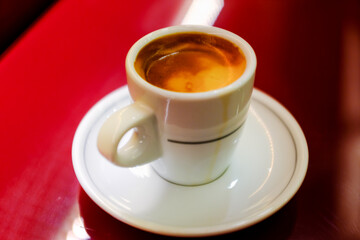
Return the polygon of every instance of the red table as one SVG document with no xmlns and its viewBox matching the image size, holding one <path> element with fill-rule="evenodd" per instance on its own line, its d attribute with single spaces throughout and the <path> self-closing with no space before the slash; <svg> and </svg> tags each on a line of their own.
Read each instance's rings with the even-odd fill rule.
<svg viewBox="0 0 360 240">
<path fill-rule="evenodd" d="M 133 1 L 63 0 L 56 3 L 1 56 L 0 63 L 0 157 L 0 239 L 7 239 L 158 239 L 163 237 L 138 230 L 116 220 L 98 207 L 81 189 L 73 171 L 71 160 L 71 145 L 76 128 L 85 113 L 100 99 L 113 90 L 125 84 L 124 59 L 129 48 L 138 38 L 155 29 L 181 23 L 192 2 L 183 0 Z M 258 65 L 255 86 L 276 98 L 293 114 L 302 127 L 308 142 L 310 158 L 308 172 L 303 185 L 293 199 L 281 210 L 266 220 L 249 228 L 223 236 L 224 238 L 261 239 L 360 239 L 360 43 L 360 1 L 308 1 L 227 0 L 213 25 L 235 32 L 246 39 L 253 47 L 257 55 Z"/>
</svg>

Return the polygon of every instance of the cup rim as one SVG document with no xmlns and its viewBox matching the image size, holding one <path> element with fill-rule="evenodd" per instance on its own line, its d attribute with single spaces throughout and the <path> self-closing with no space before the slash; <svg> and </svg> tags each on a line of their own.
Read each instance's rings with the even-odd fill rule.
<svg viewBox="0 0 360 240">
<path fill-rule="evenodd" d="M 254 77 L 257 61 L 255 53 L 252 47 L 241 37 L 227 30 L 218 27 L 203 25 L 177 25 L 156 30 L 140 38 L 130 49 L 126 57 L 125 64 L 127 75 L 131 77 L 134 82 L 135 82 L 143 88 L 156 94 L 166 98 L 186 100 L 208 99 L 217 97 L 228 94 L 235 91 Z M 204 33 L 208 34 L 215 35 L 228 40 L 237 45 L 241 50 L 245 56 L 247 63 L 245 70 L 241 76 L 237 80 L 226 86 L 221 88 L 208 91 L 191 93 L 185 92 L 177 92 L 164 89 L 151 84 L 140 76 L 135 69 L 134 63 L 138 53 L 142 48 L 150 42 L 160 37 L 176 33 L 181 33 L 184 32 Z"/>
</svg>

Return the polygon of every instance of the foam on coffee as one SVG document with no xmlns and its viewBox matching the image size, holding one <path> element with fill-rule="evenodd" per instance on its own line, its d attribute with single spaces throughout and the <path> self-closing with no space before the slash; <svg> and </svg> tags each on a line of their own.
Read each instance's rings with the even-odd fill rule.
<svg viewBox="0 0 360 240">
<path fill-rule="evenodd" d="M 134 65 L 136 70 L 140 76 L 150 83 L 161 88 L 172 91 L 181 92 L 203 92 L 225 87 L 238 79 L 244 71 L 246 66 L 246 60 L 240 49 L 230 41 L 210 34 L 192 32 L 190 33 L 180 33 L 168 35 L 154 40 L 145 46 L 139 53 L 136 58 Z"/>
</svg>

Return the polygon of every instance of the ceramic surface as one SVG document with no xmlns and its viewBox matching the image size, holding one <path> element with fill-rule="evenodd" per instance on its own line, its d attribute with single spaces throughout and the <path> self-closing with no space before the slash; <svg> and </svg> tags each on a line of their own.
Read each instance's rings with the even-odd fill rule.
<svg viewBox="0 0 360 240">
<path fill-rule="evenodd" d="M 130 49 L 126 58 L 126 77 L 129 92 L 134 103 L 112 114 L 103 124 L 98 135 L 98 148 L 104 157 L 122 167 L 132 167 L 153 161 L 152 166 L 160 176 L 172 182 L 183 185 L 198 185 L 210 182 L 220 176 L 228 167 L 246 118 L 252 91 L 257 63 L 255 53 L 250 45 L 238 35 L 218 27 L 198 25 L 179 25 L 160 29 L 146 35 L 137 41 Z M 180 92 L 167 90 L 151 84 L 142 77 L 135 68 L 139 52 L 154 39 L 174 34 L 193 32 L 216 36 L 231 42 L 241 53 L 246 60 L 244 72 L 235 79 L 231 84 L 210 91 L 194 92 Z M 138 129 L 131 142 L 121 149 L 117 146 L 127 132 L 135 128 Z M 163 51 L 162 47 L 151 51 Z M 167 53 L 158 60 L 171 55 Z M 200 75 L 204 74 L 203 70 L 198 69 Z M 211 37 L 207 45 L 213 42 Z M 209 75 L 212 80 L 214 76 Z"/>
<path fill-rule="evenodd" d="M 76 132 L 73 144 L 73 165 L 80 184 L 90 197 L 102 208 L 114 217 L 135 227 L 155 233 L 174 236 L 209 236 L 238 230 L 254 224 L 272 215 L 289 201 L 301 186 L 307 170 L 308 160 L 308 152 L 306 140 L 298 124 L 288 111 L 272 98 L 255 89 L 252 98 L 248 117 L 240 140 L 230 166 L 226 172 L 218 179 L 208 184 L 194 187 L 189 187 L 173 184 L 159 177 L 149 165 L 131 168 L 122 168 L 114 165 L 101 156 L 96 147 L 97 134 L 101 125 L 107 116 L 130 103 L 127 87 L 123 87 L 111 93 L 96 104 L 83 119 Z"/>
</svg>

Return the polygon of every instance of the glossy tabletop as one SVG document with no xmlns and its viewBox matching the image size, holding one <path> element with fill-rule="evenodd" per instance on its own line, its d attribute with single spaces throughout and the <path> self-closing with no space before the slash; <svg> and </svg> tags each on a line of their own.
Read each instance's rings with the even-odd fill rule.
<svg viewBox="0 0 360 240">
<path fill-rule="evenodd" d="M 99 100 L 112 91 L 126 84 L 124 64 L 126 53 L 133 43 L 145 34 L 162 27 L 180 24 L 209 24 L 230 30 L 244 38 L 253 46 L 258 58 L 255 86 L 281 102 L 296 118 L 306 137 L 309 149 L 309 164 L 307 174 L 302 186 L 292 200 L 279 211 L 265 220 L 248 228 L 221 236 L 226 239 L 360 239 L 360 2 L 355 0 L 310 1 L 262 0 L 211 0 L 203 1 L 179 0 L 135 1 L 63 0 L 57 2 L 22 35 L 0 58 L 0 233 L 0 239 L 159 239 L 168 238 L 136 229 L 117 220 L 105 212 L 93 202 L 81 188 L 73 170 L 71 155 L 72 142 L 77 126 L 87 111 Z"/>
</svg>

